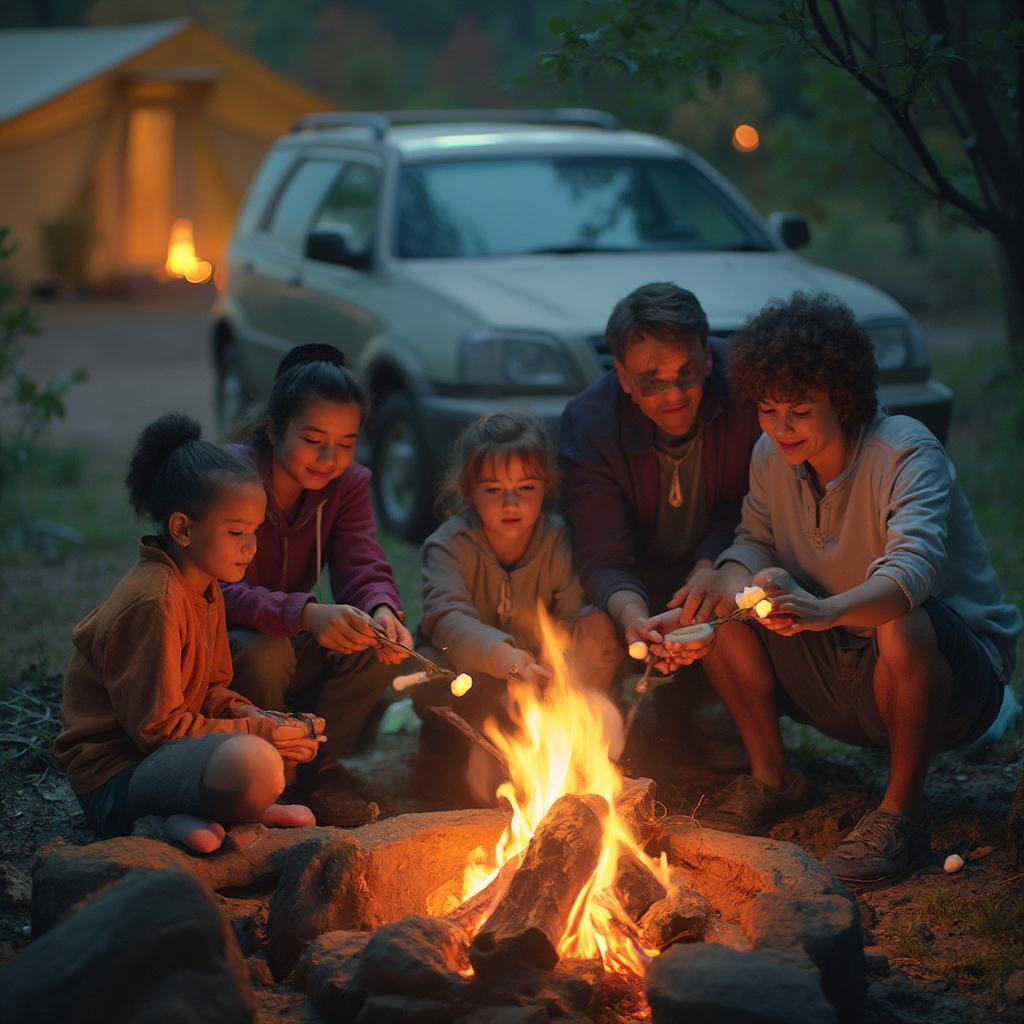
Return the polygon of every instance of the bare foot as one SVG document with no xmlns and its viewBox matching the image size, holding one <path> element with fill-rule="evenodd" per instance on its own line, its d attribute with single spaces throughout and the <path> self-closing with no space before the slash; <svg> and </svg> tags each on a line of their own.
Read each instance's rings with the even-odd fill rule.
<svg viewBox="0 0 1024 1024">
<path fill-rule="evenodd" d="M 220 823 L 185 814 L 176 814 L 168 817 L 165 822 L 165 832 L 169 838 L 182 844 L 199 853 L 211 853 L 220 848 L 225 836 L 225 829 Z"/>
<path fill-rule="evenodd" d="M 312 812 L 307 806 L 300 804 L 286 804 L 273 803 L 263 813 L 260 819 L 261 823 L 268 826 L 287 827 L 293 827 L 316 826 L 316 819 Z"/>
</svg>

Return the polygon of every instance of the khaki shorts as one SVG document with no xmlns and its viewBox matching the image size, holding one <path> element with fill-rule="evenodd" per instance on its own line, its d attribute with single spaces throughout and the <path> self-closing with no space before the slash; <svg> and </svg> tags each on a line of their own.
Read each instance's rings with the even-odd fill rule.
<svg viewBox="0 0 1024 1024">
<path fill-rule="evenodd" d="M 814 727 L 835 739 L 858 746 L 887 747 L 887 733 L 874 700 L 873 676 L 878 654 L 874 634 L 863 638 L 840 628 L 819 632 L 804 632 L 792 637 L 782 637 L 766 629 L 756 629 L 768 652 L 777 680 L 776 698 L 779 713 Z M 956 612 L 939 599 L 929 598 L 920 607 L 928 614 L 936 634 L 939 652 L 952 667 L 953 687 L 950 707 L 940 735 L 940 749 L 949 750 L 968 744 L 982 735 L 999 713 L 1005 687 L 985 649 Z"/>
</svg>

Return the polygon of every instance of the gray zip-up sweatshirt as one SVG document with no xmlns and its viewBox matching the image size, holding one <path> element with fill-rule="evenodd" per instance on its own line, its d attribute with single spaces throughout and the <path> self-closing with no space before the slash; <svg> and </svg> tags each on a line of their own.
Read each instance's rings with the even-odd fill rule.
<svg viewBox="0 0 1024 1024">
<path fill-rule="evenodd" d="M 914 608 L 932 595 L 952 607 L 984 645 L 999 675 L 1007 681 L 1014 667 L 1016 642 L 1023 627 L 1020 612 L 1005 601 L 983 539 L 956 478 L 955 468 L 937 439 L 915 419 L 878 413 L 863 429 L 849 467 L 827 486 L 819 503 L 804 465 L 792 468 L 766 434 L 759 439 L 752 455 L 749 490 L 733 544 L 719 555 L 716 565 L 735 560 L 754 573 L 775 564 L 821 597 L 842 593 L 879 574 L 895 580 Z"/>
<path fill-rule="evenodd" d="M 582 589 L 573 569 L 571 548 L 563 521 L 554 514 L 540 517 L 526 553 L 516 566 L 506 570 L 495 555 L 475 514 L 452 516 L 426 539 L 421 552 L 423 616 L 419 631 L 424 640 L 444 649 L 457 671 L 498 674 L 497 654 L 504 643 L 539 654 L 536 608 L 540 601 L 553 618 L 564 620 L 578 613 L 586 605 Z"/>
</svg>

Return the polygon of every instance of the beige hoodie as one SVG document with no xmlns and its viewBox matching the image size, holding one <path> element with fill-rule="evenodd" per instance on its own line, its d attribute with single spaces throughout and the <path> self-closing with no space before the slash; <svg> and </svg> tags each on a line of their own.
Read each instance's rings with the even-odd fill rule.
<svg viewBox="0 0 1024 1024">
<path fill-rule="evenodd" d="M 423 618 L 419 629 L 424 640 L 444 649 L 457 671 L 499 674 L 497 655 L 502 644 L 510 644 L 538 655 L 540 643 L 535 617 L 539 601 L 557 621 L 574 617 L 586 605 L 582 588 L 573 570 L 571 546 L 562 519 L 552 514 L 539 519 L 525 556 L 512 568 L 503 567 L 485 537 L 476 514 L 453 515 L 426 540 L 421 552 L 422 572 Z"/>
</svg>

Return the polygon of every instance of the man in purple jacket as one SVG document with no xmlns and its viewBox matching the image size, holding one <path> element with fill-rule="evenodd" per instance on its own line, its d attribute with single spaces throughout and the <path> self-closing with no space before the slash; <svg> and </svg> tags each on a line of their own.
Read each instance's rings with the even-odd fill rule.
<svg viewBox="0 0 1024 1024">
<path fill-rule="evenodd" d="M 754 406 L 731 397 L 724 375 L 726 344 L 710 337 L 707 317 L 694 294 L 671 283 L 652 283 L 636 289 L 616 305 L 607 324 L 606 338 L 615 366 L 568 404 L 561 418 L 559 458 L 564 512 L 571 526 L 578 572 L 589 600 L 609 613 L 622 629 L 627 645 L 638 640 L 656 643 L 662 639 L 650 622 L 651 614 L 677 605 L 676 591 L 690 583 L 681 623 L 709 617 L 718 596 L 702 592 L 700 580 L 712 576 L 713 561 L 731 542 L 747 487 L 751 450 L 760 433 Z M 711 698 L 698 664 L 681 668 L 672 687 L 656 692 L 659 699 L 682 704 L 691 712 L 699 694 Z M 695 661 L 702 651 L 680 652 L 675 662 Z"/>
</svg>

